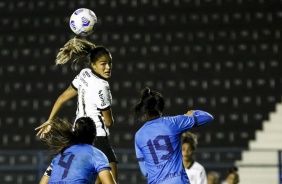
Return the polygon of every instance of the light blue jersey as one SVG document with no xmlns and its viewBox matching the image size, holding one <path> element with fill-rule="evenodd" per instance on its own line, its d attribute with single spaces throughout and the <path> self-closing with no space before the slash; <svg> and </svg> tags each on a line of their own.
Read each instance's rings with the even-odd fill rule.
<svg viewBox="0 0 282 184">
<path fill-rule="evenodd" d="M 193 116 L 181 115 L 176 116 L 162 117 L 148 121 L 139 129 L 135 135 L 135 149 L 141 171 L 143 175 L 147 177 L 149 184 L 190 184 L 189 180 L 182 162 L 181 141 L 181 134 L 188 129 L 197 126 L 210 122 L 214 119 L 212 116 L 206 112 L 197 110 L 198 111 L 194 111 Z"/>
<path fill-rule="evenodd" d="M 70 147 L 66 149 L 63 153 L 56 156 L 52 161 L 51 165 L 52 169 L 52 173 L 49 180 L 49 184 L 91 184 L 95 183 L 98 173 L 104 170 L 111 170 L 108 160 L 105 155 L 101 151 L 94 147 L 88 144 L 78 144 Z"/>
</svg>

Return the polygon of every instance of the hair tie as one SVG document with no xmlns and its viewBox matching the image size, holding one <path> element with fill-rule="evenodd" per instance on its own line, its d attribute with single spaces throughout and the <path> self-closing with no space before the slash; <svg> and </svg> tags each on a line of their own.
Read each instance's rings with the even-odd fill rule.
<svg viewBox="0 0 282 184">
<path fill-rule="evenodd" d="M 72 128 L 72 132 L 75 132 L 76 120 L 73 124 Z"/>
<path fill-rule="evenodd" d="M 147 87 L 148 91 L 148 95 L 150 95 L 150 89 L 148 88 Z"/>
</svg>

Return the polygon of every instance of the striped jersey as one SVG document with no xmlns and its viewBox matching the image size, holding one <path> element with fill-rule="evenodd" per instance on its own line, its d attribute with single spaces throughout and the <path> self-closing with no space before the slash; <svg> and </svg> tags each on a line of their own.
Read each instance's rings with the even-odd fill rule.
<svg viewBox="0 0 282 184">
<path fill-rule="evenodd" d="M 97 132 L 97 136 L 105 136 L 109 135 L 109 131 L 105 124 L 105 122 L 101 112 L 103 110 L 110 108 L 112 101 L 112 97 L 109 84 L 106 80 L 97 74 L 93 72 L 90 68 L 85 68 L 76 76 L 72 82 L 72 86 L 78 93 L 78 101 L 76 113 L 76 119 L 83 117 L 91 117 L 94 121 L 96 125 Z"/>
</svg>

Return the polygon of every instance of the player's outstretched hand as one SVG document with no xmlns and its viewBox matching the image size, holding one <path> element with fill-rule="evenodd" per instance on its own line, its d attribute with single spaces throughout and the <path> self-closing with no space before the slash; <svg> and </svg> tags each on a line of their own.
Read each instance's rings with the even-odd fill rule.
<svg viewBox="0 0 282 184">
<path fill-rule="evenodd" d="M 46 133 L 48 133 L 50 131 L 52 122 L 51 120 L 47 120 L 46 122 L 39 126 L 40 127 L 35 128 L 35 130 L 38 130 L 39 128 L 38 134 L 37 132 L 36 136 L 40 136 L 40 138 L 44 138 Z"/>
</svg>

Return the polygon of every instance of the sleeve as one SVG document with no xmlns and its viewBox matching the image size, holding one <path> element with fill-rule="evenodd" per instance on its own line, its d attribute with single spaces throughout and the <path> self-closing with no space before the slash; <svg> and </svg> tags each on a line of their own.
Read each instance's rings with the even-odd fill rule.
<svg viewBox="0 0 282 184">
<path fill-rule="evenodd" d="M 204 111 L 199 110 L 195 110 L 193 113 L 193 115 L 181 115 L 169 117 L 166 118 L 170 118 L 170 121 L 173 122 L 171 126 L 171 130 L 174 130 L 178 132 L 178 133 L 181 132 L 185 131 L 188 129 L 198 126 L 200 126 L 213 121 L 213 116 L 208 113 Z"/>
<path fill-rule="evenodd" d="M 110 86 L 101 86 L 101 88 L 96 92 L 98 96 L 97 98 L 94 98 L 97 105 L 98 110 L 104 110 L 110 107 L 112 98 L 111 93 L 109 87 Z"/>
<path fill-rule="evenodd" d="M 135 149 L 136 155 L 140 169 L 143 175 L 146 177 L 148 176 L 147 168 L 146 167 L 143 154 L 139 147 L 138 146 L 136 140 L 136 135 L 135 137 Z"/>
<path fill-rule="evenodd" d="M 192 116 L 183 115 L 179 115 L 177 116 L 167 117 L 165 118 L 169 118 L 172 123 L 169 125 L 171 130 L 177 133 L 180 133 L 186 131 L 186 130 L 191 128 L 194 127 L 196 122 L 194 117 Z"/>
<path fill-rule="evenodd" d="M 79 84 L 80 80 L 79 82 L 79 73 L 73 80 L 71 84 L 72 87 L 77 91 Z"/>
<path fill-rule="evenodd" d="M 199 110 L 195 110 L 193 113 L 193 117 L 195 118 L 195 126 L 199 126 L 209 123 L 213 121 L 213 116 L 210 114 L 204 111 Z"/>
</svg>

